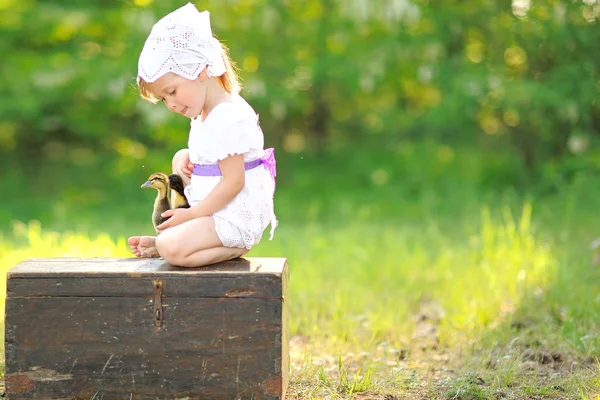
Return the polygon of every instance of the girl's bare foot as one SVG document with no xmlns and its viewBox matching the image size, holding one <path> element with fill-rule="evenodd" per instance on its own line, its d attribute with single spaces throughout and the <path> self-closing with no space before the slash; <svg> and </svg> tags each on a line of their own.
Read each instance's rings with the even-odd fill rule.
<svg viewBox="0 0 600 400">
<path fill-rule="evenodd" d="M 132 252 L 136 257 L 151 258 L 156 258 L 160 256 L 155 246 L 156 237 L 148 236 L 133 236 L 128 239 L 128 243 L 130 246 Z"/>
</svg>

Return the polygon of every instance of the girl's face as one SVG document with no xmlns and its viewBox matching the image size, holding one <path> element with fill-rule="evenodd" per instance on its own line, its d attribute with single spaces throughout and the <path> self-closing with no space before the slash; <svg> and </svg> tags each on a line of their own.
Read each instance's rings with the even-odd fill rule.
<svg viewBox="0 0 600 400">
<path fill-rule="evenodd" d="M 169 110 L 183 115 L 189 118 L 193 119 L 200 115 L 205 105 L 207 89 L 206 81 L 207 77 L 205 68 L 196 80 L 190 80 L 173 73 L 167 73 L 154 82 L 149 84 L 148 89 L 158 98 L 162 100 Z"/>
</svg>

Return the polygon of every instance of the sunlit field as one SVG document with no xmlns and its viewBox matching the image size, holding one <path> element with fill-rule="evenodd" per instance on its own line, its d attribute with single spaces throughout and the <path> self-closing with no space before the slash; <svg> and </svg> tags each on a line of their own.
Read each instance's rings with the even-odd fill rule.
<svg viewBox="0 0 600 400">
<path fill-rule="evenodd" d="M 524 190 L 503 186 L 488 179 L 501 174 L 514 181 L 520 171 L 498 166 L 514 165 L 500 154 L 480 154 L 431 143 L 419 144 L 399 143 L 385 153 L 365 150 L 349 160 L 343 151 L 324 157 L 297 156 L 280 159 L 276 208 L 280 224 L 272 241 L 264 239 L 247 257 L 287 257 L 290 268 L 289 309 L 290 313 L 291 399 L 346 398 L 370 399 L 431 398 L 453 399 L 544 398 L 596 399 L 600 391 L 598 368 L 600 322 L 600 272 L 589 244 L 600 234 L 594 223 L 600 190 L 600 183 L 593 176 L 582 174 L 567 182 L 546 181 Z M 13 222 L 3 227 L 0 239 L 0 268 L 3 274 L 18 262 L 33 257 L 128 257 L 127 235 L 151 233 L 150 215 L 154 192 L 139 188 L 149 174 L 148 168 L 122 162 L 118 164 L 75 169 L 58 194 L 48 197 L 36 192 L 54 183 L 48 176 L 66 176 L 60 166 L 50 166 L 21 191 L 22 199 L 2 210 Z M 18 187 L 18 174 L 11 171 L 9 187 Z M 106 180 L 115 170 L 122 180 Z M 4 302 L 5 280 L 0 280 L 2 297 Z"/>
<path fill-rule="evenodd" d="M 532 215 L 535 211 L 527 201 L 516 213 L 504 208 L 492 210 L 480 206 L 475 218 L 452 220 L 452 230 L 443 229 L 434 219 L 419 222 L 369 223 L 363 220 L 333 223 L 281 224 L 273 241 L 265 240 L 247 256 L 285 256 L 290 266 L 291 398 L 412 398 L 430 397 L 471 399 L 486 398 L 596 398 L 599 387 L 597 358 L 599 354 L 598 323 L 600 319 L 598 270 L 591 267 L 589 254 L 579 257 L 561 249 L 551 236 L 538 234 Z M 124 237 L 51 232 L 34 220 L 26 224 L 15 222 L 10 233 L 0 240 L 0 267 L 3 273 L 20 261 L 33 257 L 125 257 L 129 254 Z"/>
</svg>

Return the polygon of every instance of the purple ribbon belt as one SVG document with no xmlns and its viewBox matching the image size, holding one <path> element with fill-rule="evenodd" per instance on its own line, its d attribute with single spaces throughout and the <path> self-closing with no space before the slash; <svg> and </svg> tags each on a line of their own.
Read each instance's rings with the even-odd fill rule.
<svg viewBox="0 0 600 400">
<path fill-rule="evenodd" d="M 262 164 L 270 173 L 273 179 L 275 179 L 276 173 L 276 161 L 274 155 L 274 148 L 269 148 L 265 150 L 264 155 L 259 159 L 244 163 L 245 170 L 249 170 L 257 167 Z M 222 176 L 222 174 L 218 164 L 194 164 L 193 175 L 200 176 Z"/>
</svg>

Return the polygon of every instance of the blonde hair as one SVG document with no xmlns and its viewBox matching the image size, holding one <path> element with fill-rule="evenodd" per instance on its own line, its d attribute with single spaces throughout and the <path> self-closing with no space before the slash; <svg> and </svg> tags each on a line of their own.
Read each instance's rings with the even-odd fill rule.
<svg viewBox="0 0 600 400">
<path fill-rule="evenodd" d="M 216 77 L 217 81 L 224 90 L 231 94 L 238 94 L 241 89 L 240 79 L 238 75 L 238 69 L 235 63 L 231 60 L 227 46 L 220 42 L 223 60 L 227 71 L 222 75 Z M 139 76 L 137 82 L 141 97 L 150 102 L 155 104 L 161 101 L 161 99 L 153 94 L 149 89 L 149 84 L 140 77 Z"/>
</svg>

